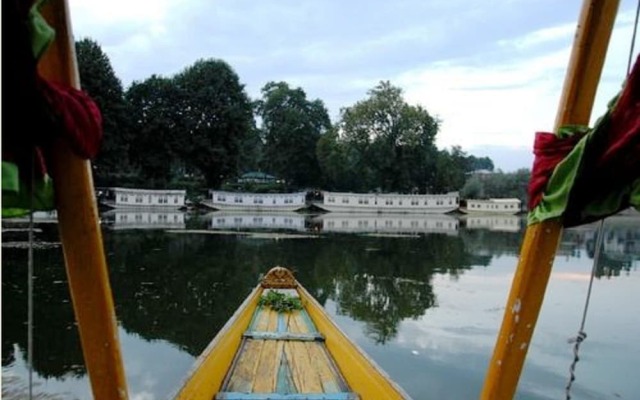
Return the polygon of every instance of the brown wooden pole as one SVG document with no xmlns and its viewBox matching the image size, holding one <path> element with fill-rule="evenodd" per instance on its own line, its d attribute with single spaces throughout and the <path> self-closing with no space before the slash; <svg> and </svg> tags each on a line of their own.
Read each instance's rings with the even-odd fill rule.
<svg viewBox="0 0 640 400">
<path fill-rule="evenodd" d="M 519 379 L 544 297 L 562 230 L 561 222 L 556 219 L 532 225 L 526 231 L 517 268 L 508 299 L 502 324 L 486 376 L 481 396 L 483 400 L 510 399 L 514 397 Z M 588 125 L 613 25 L 620 0 L 586 0 L 584 1 L 555 124 L 556 132 L 561 126 L 570 124 Z"/>
<path fill-rule="evenodd" d="M 54 182 L 59 226 L 71 296 L 79 331 L 85 363 L 88 371 L 94 398 L 99 400 L 128 399 L 127 388 L 118 337 L 117 326 L 106 261 L 104 253 L 93 184 L 90 163 L 76 156 L 64 140 L 58 138 L 54 146 L 51 171 Z M 71 32 L 68 5 L 65 0 L 49 0 L 42 13 L 56 32 L 56 39 L 39 64 L 39 70 L 45 78 L 75 87 L 80 88 L 75 55 L 75 46 Z"/>
</svg>

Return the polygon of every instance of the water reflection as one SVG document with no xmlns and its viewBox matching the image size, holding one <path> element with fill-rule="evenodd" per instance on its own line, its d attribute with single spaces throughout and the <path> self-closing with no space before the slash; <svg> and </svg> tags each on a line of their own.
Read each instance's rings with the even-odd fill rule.
<svg viewBox="0 0 640 400">
<path fill-rule="evenodd" d="M 120 229 L 105 230 L 104 237 L 125 356 L 139 353 L 144 346 L 146 354 L 157 354 L 152 366 L 139 359 L 129 361 L 128 380 L 133 392 L 144 389 L 156 397 L 166 397 L 168 387 L 175 387 L 186 372 L 189 360 L 200 353 L 250 291 L 262 272 L 275 264 L 291 267 L 305 287 L 342 322 L 348 325 L 355 340 L 393 375 L 415 377 L 404 366 L 412 363 L 392 351 L 403 343 L 412 343 L 418 350 L 435 348 L 434 340 L 465 343 L 456 350 L 477 361 L 473 377 L 456 375 L 456 368 L 449 368 L 446 377 L 434 370 L 433 374 L 443 381 L 461 379 L 479 384 L 486 360 L 476 352 L 472 354 L 468 339 L 493 341 L 498 312 L 478 308 L 490 298 L 498 305 L 504 301 L 503 292 L 494 293 L 492 273 L 506 275 L 511 272 L 522 241 L 522 231 L 512 231 L 512 223 L 473 223 L 446 215 L 415 219 L 408 216 L 346 216 L 326 214 L 319 217 L 293 213 L 271 214 L 212 213 L 200 218 L 207 229 L 243 230 L 288 229 L 319 232 L 318 237 L 295 240 L 258 239 L 239 235 L 206 235 L 177 230 L 141 229 L 135 218 Z M 40 379 L 55 378 L 70 385 L 80 377 L 87 386 L 80 346 L 70 303 L 60 247 L 36 249 L 36 290 L 34 354 L 34 368 Z M 25 368 L 19 361 L 26 350 L 26 249 L 17 247 L 3 249 L 2 288 L 3 307 L 2 364 L 6 372 Z M 612 218 L 606 224 L 602 262 L 598 267 L 598 277 L 617 278 L 632 273 L 640 256 L 640 218 Z M 595 225 L 566 230 L 558 260 L 558 271 L 569 260 L 590 260 L 594 257 Z M 135 373 L 141 369 L 163 375 L 162 384 L 147 388 L 148 380 Z M 423 381 L 416 379 L 405 384 L 417 399 L 428 392 Z M 410 236 L 349 235 L 345 232 L 420 233 Z M 40 242 L 55 242 L 55 232 L 45 228 L 36 236 Z M 166 228 L 159 219 L 147 218 L 147 227 Z M 470 286 L 456 286 L 465 277 L 476 283 Z M 174 365 L 177 369 L 158 371 L 157 365 Z M 113 213 L 105 215 L 115 226 L 119 218 Z M 458 306 L 437 312 L 443 303 Z M 478 388 L 474 386 L 462 395 L 452 397 L 463 398 Z M 510 283 L 500 275 L 500 288 Z M 470 325 L 470 311 L 478 318 Z M 181 213 L 183 226 L 190 222 Z M 455 330 L 438 329 L 448 324 Z M 481 273 L 482 280 L 473 281 Z"/>
<path fill-rule="evenodd" d="M 215 230 L 226 230 L 230 229 L 235 230 L 278 230 L 282 229 L 286 230 L 305 231 L 306 227 L 305 223 L 306 219 L 305 215 L 292 212 L 263 212 L 259 213 L 227 212 L 215 212 L 205 215 L 203 219 L 210 219 L 209 228 Z"/>
<path fill-rule="evenodd" d="M 442 214 L 426 214 L 422 215 L 400 214 L 368 214 L 354 213 L 350 214 L 328 213 L 313 218 L 312 223 L 315 228 L 319 231 L 325 232 L 348 233 L 369 233 L 402 234 L 444 233 L 453 235 L 457 234 L 459 224 L 458 220 L 454 217 Z"/>
<path fill-rule="evenodd" d="M 518 215 L 465 215 L 460 218 L 464 221 L 466 229 L 488 229 L 494 231 L 519 232 L 522 228 L 525 221 L 523 217 Z"/>
<path fill-rule="evenodd" d="M 144 209 L 116 209 L 105 212 L 101 214 L 101 220 L 104 225 L 114 230 L 127 229 L 185 229 L 185 213 L 177 210 L 164 210 Z"/>
</svg>

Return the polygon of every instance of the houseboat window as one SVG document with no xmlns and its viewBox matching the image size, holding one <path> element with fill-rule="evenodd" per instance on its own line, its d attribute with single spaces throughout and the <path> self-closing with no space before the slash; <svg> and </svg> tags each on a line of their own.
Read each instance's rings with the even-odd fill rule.
<svg viewBox="0 0 640 400">
<path fill-rule="evenodd" d="M 398 204 L 401 205 L 403 205 L 403 201 L 401 200 L 399 200 Z"/>
<path fill-rule="evenodd" d="M 273 202 L 273 204 L 276 204 L 276 200 L 274 197 Z"/>
<path fill-rule="evenodd" d="M 243 199 L 241 197 L 237 197 L 237 195 L 234 199 L 234 202 L 237 203 L 243 203 Z"/>
<path fill-rule="evenodd" d="M 347 198 L 343 198 L 342 201 L 342 203 L 348 204 L 349 203 L 349 199 Z"/>
<path fill-rule="evenodd" d="M 412 206 L 416 206 L 420 204 L 419 203 L 418 200 L 411 200 L 411 204 Z"/>
<path fill-rule="evenodd" d="M 176 197 L 178 196 L 174 197 L 174 204 L 177 204 L 178 202 L 178 197 Z"/>
<path fill-rule="evenodd" d="M 367 199 L 365 199 L 364 202 L 364 204 L 369 204 L 369 200 Z"/>
<path fill-rule="evenodd" d="M 143 199 L 141 195 L 137 195 L 139 196 L 136 196 L 135 201 L 137 203 L 142 203 Z"/>
<path fill-rule="evenodd" d="M 363 199 L 361 198 L 358 199 L 358 204 L 363 204 Z"/>
</svg>

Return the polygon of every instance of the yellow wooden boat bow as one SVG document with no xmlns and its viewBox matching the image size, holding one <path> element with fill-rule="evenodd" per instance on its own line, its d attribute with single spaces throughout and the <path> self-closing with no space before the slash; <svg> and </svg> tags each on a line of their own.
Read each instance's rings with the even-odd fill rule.
<svg viewBox="0 0 640 400">
<path fill-rule="evenodd" d="M 408 395 L 400 388 L 339 329 L 316 300 L 298 283 L 287 268 L 275 267 L 269 271 L 195 363 L 191 373 L 176 396 L 177 399 L 274 400 L 294 400 L 409 399 Z M 258 303 L 261 296 L 270 291 L 275 291 L 300 300 L 303 309 L 286 312 L 279 312 Z"/>
</svg>

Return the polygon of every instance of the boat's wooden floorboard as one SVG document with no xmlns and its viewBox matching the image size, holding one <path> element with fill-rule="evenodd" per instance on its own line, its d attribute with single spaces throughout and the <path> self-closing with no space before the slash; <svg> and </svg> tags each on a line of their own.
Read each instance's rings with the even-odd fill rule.
<svg viewBox="0 0 640 400">
<path fill-rule="evenodd" d="M 279 314 L 269 308 L 258 307 L 248 331 L 259 334 L 267 332 L 273 336 L 265 339 L 260 338 L 245 337 L 234 366 L 227 379 L 221 394 L 230 392 L 241 393 L 271 393 L 286 394 L 307 393 L 311 394 L 332 393 L 347 393 L 348 389 L 343 379 L 331 359 L 323 341 L 291 339 L 291 333 L 300 336 L 318 335 L 317 331 L 305 310 Z M 287 340 L 278 339 L 286 336 L 290 334 Z"/>
</svg>

